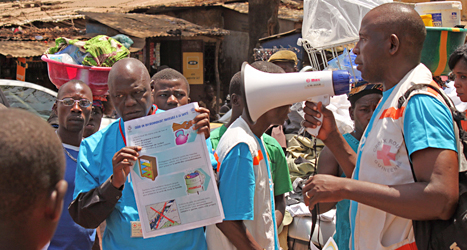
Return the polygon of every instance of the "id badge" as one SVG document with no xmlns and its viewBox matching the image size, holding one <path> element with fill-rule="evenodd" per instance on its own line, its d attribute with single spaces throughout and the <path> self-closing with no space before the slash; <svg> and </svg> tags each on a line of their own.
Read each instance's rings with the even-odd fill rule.
<svg viewBox="0 0 467 250">
<path fill-rule="evenodd" d="M 139 221 L 131 221 L 131 236 L 132 238 L 137 237 L 143 237 L 141 225 L 141 222 Z"/>
</svg>

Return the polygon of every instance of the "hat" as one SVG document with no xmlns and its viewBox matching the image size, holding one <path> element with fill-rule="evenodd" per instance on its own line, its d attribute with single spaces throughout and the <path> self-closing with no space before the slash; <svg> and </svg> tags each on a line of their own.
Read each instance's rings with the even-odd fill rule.
<svg viewBox="0 0 467 250">
<path fill-rule="evenodd" d="M 383 88 L 382 84 L 371 84 L 366 81 L 360 81 L 355 84 L 355 86 L 351 88 L 350 92 L 348 95 L 348 99 L 351 103 L 353 106 L 357 100 L 366 95 L 374 93 L 381 94 L 382 94 Z"/>
<path fill-rule="evenodd" d="M 98 100 L 93 100 L 93 106 L 95 106 L 101 108 L 102 111 L 104 111 L 104 106 L 102 101 Z"/>
<path fill-rule="evenodd" d="M 280 50 L 272 55 L 269 59 L 268 62 L 282 62 L 293 61 L 295 65 L 297 64 L 298 60 L 297 55 L 293 52 L 289 50 Z"/>
</svg>

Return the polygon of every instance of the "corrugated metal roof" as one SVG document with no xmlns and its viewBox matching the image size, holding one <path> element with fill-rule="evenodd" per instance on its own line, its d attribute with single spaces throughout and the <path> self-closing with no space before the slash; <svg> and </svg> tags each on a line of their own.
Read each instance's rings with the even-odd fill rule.
<svg viewBox="0 0 467 250">
<path fill-rule="evenodd" d="M 296 22 L 301 22 L 303 19 L 303 9 L 294 9 L 281 5 L 279 8 L 278 17 L 281 19 L 290 20 Z M 227 4 L 222 4 L 220 5 L 224 7 L 241 13 L 248 14 L 249 8 L 248 3 L 229 3 Z"/>
<path fill-rule="evenodd" d="M 59 22 L 65 20 L 70 20 L 82 17 L 76 13 L 79 11 L 88 11 L 105 13 L 110 12 L 126 13 L 133 10 L 158 6 L 192 7 L 197 6 L 211 6 L 217 3 L 223 3 L 223 0 L 140 0 L 136 1 L 120 0 L 44 0 L 42 1 L 27 1 L 0 3 L 0 26 L 16 26 L 29 24 L 35 21 L 48 22 Z"/>
<path fill-rule="evenodd" d="M 17 58 L 20 57 L 25 57 L 40 56 L 48 49 L 49 45 L 43 42 L 25 41 L 0 41 L 0 54 Z"/>
<path fill-rule="evenodd" d="M 230 0 L 140 0 L 136 1 L 120 0 L 45 0 L 41 1 L 20 1 L 0 3 L 0 26 L 17 26 L 30 24 L 36 21 L 45 22 L 59 22 L 84 17 L 78 14 L 79 11 L 91 11 L 97 13 L 107 13 L 111 12 L 120 13 L 125 13 L 139 9 L 181 7 L 212 6 L 222 6 L 243 13 L 248 13 L 248 3 L 233 3 L 229 4 Z M 300 21 L 303 19 L 303 13 L 302 4 L 289 0 L 283 0 L 279 10 L 279 18 Z"/>
<path fill-rule="evenodd" d="M 74 8 L 66 6 L 63 2 L 56 0 L 50 0 L 48 1 L 43 1 L 29 2 L 25 1 L 17 2 L 19 1 L 12 2 L 0 3 L 0 26 L 18 26 L 30 24 L 36 21 L 45 22 L 58 22 L 80 18 L 84 17 L 76 13 Z"/>
<path fill-rule="evenodd" d="M 86 16 L 86 17 L 96 21 L 127 35 L 143 38 L 148 37 L 165 37 L 178 36 L 187 37 L 203 35 L 216 36 L 221 36 L 229 34 L 229 31 L 218 28 L 209 28 L 200 26 L 192 23 L 185 20 L 164 15 L 129 14 L 119 13 L 105 13 L 83 12 L 78 12 Z"/>
<path fill-rule="evenodd" d="M 285 36 L 298 33 L 301 33 L 301 29 L 294 29 L 289 31 L 277 34 L 265 37 L 259 39 L 260 42 L 262 42 L 266 41 L 271 40 Z"/>
<path fill-rule="evenodd" d="M 65 37 L 74 39 L 78 39 L 82 38 L 85 34 L 85 29 L 78 29 L 73 27 L 65 28 L 44 28 L 26 27 L 22 27 L 24 28 L 14 30 L 11 28 L 0 28 L 0 40 L 7 41 L 40 41 L 42 42 L 47 41 L 53 44 L 56 38 L 61 37 Z"/>
</svg>

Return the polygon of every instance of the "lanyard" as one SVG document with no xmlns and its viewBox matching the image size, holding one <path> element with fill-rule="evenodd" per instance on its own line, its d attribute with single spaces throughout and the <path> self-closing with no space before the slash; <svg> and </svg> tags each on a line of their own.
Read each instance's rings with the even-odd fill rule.
<svg viewBox="0 0 467 250">
<path fill-rule="evenodd" d="M 121 127 L 121 123 L 119 120 L 119 128 L 123 141 L 125 145 L 126 146 L 127 146 L 126 142 L 126 138 L 123 132 L 122 125 Z M 153 109 L 154 109 L 152 113 L 149 115 L 154 115 L 158 109 L 157 105 L 153 105 Z"/>
</svg>

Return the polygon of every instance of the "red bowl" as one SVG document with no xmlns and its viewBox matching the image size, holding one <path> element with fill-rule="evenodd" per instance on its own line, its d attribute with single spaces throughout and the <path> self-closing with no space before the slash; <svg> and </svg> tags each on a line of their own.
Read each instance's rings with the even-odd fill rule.
<svg viewBox="0 0 467 250">
<path fill-rule="evenodd" d="M 108 94 L 108 87 L 107 83 L 109 71 L 111 70 L 111 67 L 104 67 L 86 66 L 59 62 L 48 58 L 47 55 L 44 55 L 40 58 L 47 63 L 48 67 L 48 74 L 51 81 L 57 88 L 59 88 L 68 81 L 76 79 L 76 80 L 80 80 L 89 85 L 94 95 L 99 96 L 103 96 Z"/>
</svg>

